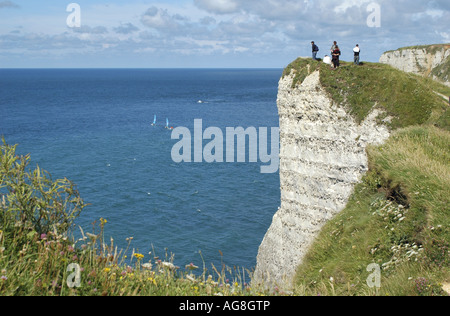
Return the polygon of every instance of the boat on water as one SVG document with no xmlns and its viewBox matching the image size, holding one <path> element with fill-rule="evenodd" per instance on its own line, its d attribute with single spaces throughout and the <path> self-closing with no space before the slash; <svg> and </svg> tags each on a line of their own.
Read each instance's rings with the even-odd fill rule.
<svg viewBox="0 0 450 316">
<path fill-rule="evenodd" d="M 174 128 L 169 126 L 169 121 L 167 117 L 166 119 L 166 124 L 165 129 L 173 130 Z M 154 115 L 154 119 L 152 124 L 150 125 L 152 126 L 156 126 L 157 121 L 157 117 L 158 116 Z"/>
<path fill-rule="evenodd" d="M 171 130 L 175 129 L 173 127 L 169 127 L 169 121 L 167 117 L 166 119 L 166 124 L 165 128 Z"/>
</svg>

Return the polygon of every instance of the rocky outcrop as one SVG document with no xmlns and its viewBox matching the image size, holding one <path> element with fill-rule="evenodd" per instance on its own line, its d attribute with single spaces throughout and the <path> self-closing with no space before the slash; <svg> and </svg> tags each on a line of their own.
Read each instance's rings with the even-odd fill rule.
<svg viewBox="0 0 450 316">
<path fill-rule="evenodd" d="M 400 70 L 413 73 L 432 78 L 450 86 L 450 44 L 444 45 L 436 45 L 422 46 L 407 48 L 402 48 L 395 51 L 390 51 L 383 54 L 380 59 L 380 63 L 388 64 Z"/>
<path fill-rule="evenodd" d="M 256 267 L 253 277 L 253 282 L 262 283 L 270 287 L 277 286 L 285 289 L 289 288 L 297 267 L 301 262 L 307 251 L 324 224 L 344 208 L 354 188 L 368 169 L 368 162 L 365 149 L 367 145 L 383 143 L 389 136 L 389 130 L 384 126 L 379 126 L 374 122 L 379 113 L 375 109 L 361 124 L 357 124 L 350 114 L 343 108 L 335 105 L 321 85 L 319 71 L 313 71 L 300 85 L 293 87 L 294 74 L 286 76 L 280 80 L 277 104 L 280 118 L 280 171 L 281 205 L 273 218 L 272 223 L 259 248 Z"/>
</svg>

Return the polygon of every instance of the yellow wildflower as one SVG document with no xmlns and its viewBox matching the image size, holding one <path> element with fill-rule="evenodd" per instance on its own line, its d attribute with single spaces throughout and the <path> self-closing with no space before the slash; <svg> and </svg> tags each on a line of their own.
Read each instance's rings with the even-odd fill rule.
<svg viewBox="0 0 450 316">
<path fill-rule="evenodd" d="M 156 286 L 157 286 L 157 283 L 155 279 L 151 277 L 150 277 L 146 280 L 150 282 Z"/>
<path fill-rule="evenodd" d="M 142 260 L 144 257 L 144 255 L 143 254 L 135 253 L 134 255 L 138 260 Z"/>
</svg>

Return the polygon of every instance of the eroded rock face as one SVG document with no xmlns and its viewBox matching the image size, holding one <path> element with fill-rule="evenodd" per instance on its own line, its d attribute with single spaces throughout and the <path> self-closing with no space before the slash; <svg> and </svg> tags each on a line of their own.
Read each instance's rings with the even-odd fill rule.
<svg viewBox="0 0 450 316">
<path fill-rule="evenodd" d="M 288 290 L 297 267 L 301 262 L 307 251 L 324 224 L 344 208 L 354 188 L 368 169 L 368 163 L 365 149 L 368 144 L 380 144 L 389 137 L 389 130 L 384 126 L 376 126 L 375 119 L 379 113 L 374 110 L 361 125 L 357 124 L 344 108 L 335 106 L 321 85 L 319 79 L 320 73 L 317 71 L 310 74 L 301 85 L 293 88 L 293 75 L 284 77 L 280 81 L 277 101 L 280 119 L 280 170 L 281 206 L 273 217 L 273 221 L 260 246 L 257 258 L 257 264 L 253 278 L 253 282 L 265 284 L 270 287 L 277 286 Z"/>
<path fill-rule="evenodd" d="M 447 62 L 450 57 L 450 45 L 431 45 L 431 46 L 420 48 L 406 48 L 384 53 L 379 60 L 380 63 L 388 64 L 400 70 L 421 75 L 432 78 L 450 86 L 450 78 L 448 78 L 448 66 L 444 69 L 437 69 L 442 65 Z"/>
</svg>

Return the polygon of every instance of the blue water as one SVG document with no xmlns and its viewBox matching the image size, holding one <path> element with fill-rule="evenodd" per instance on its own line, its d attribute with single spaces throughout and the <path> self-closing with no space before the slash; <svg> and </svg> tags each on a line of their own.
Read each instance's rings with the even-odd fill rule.
<svg viewBox="0 0 450 316">
<path fill-rule="evenodd" d="M 120 250 L 127 246 L 126 238 L 134 237 L 131 247 L 146 255 L 153 248 L 157 255 L 174 254 L 175 263 L 181 267 L 192 262 L 198 266 L 223 263 L 251 270 L 255 265 L 258 248 L 280 203 L 279 174 L 260 174 L 260 163 L 173 163 L 170 151 L 177 141 L 171 139 L 171 132 L 164 128 L 166 118 L 170 119 L 170 126 L 186 126 L 193 132 L 194 119 L 203 119 L 203 128 L 211 126 L 219 127 L 225 132 L 225 127 L 277 127 L 279 123 L 276 105 L 277 85 L 282 69 L 222 69 L 108 70 L 78 69 L 56 70 L 12 70 L 0 70 L 0 135 L 4 135 L 9 144 L 18 144 L 19 154 L 31 154 L 32 163 L 49 171 L 54 179 L 66 177 L 75 183 L 83 199 L 89 204 L 75 223 L 88 232 L 92 231 L 92 221 L 107 218 L 105 234 L 107 242 L 111 236 Z M 155 113 L 158 118 L 158 126 L 151 127 Z"/>
</svg>

